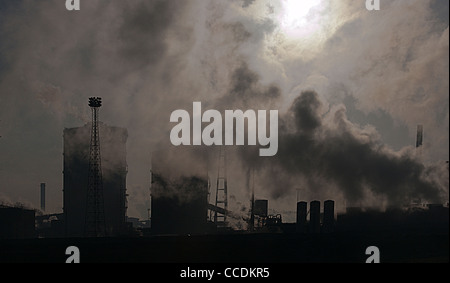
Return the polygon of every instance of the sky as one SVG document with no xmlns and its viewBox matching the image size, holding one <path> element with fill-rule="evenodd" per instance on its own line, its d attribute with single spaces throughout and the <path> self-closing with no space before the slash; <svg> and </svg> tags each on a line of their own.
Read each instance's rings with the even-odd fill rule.
<svg viewBox="0 0 450 283">
<path fill-rule="evenodd" d="M 90 121 L 89 96 L 103 97 L 100 119 L 108 125 L 127 128 L 129 135 L 127 146 L 128 174 L 127 178 L 128 216 L 146 218 L 150 195 L 150 174 L 153 152 L 161 149 L 170 150 L 171 113 L 179 108 L 192 112 L 192 102 L 199 101 L 205 109 L 230 110 L 279 110 L 279 151 L 275 157 L 261 157 L 257 154 L 259 147 L 242 146 L 228 147 L 229 206 L 236 211 L 248 211 L 251 187 L 255 188 L 256 198 L 269 199 L 269 206 L 279 211 L 294 211 L 296 200 L 337 200 L 337 211 L 347 206 L 397 206 L 418 198 L 428 202 L 448 202 L 449 118 L 449 0 L 381 0 L 380 11 L 367 11 L 365 1 L 325 0 L 133 0 L 81 0 L 81 11 L 67 11 L 63 0 L 0 0 L 0 201 L 9 204 L 19 203 L 39 209 L 39 189 L 42 182 L 47 183 L 47 212 L 62 212 L 63 129 L 82 126 Z M 207 148 L 208 158 L 196 156 L 176 161 L 177 166 L 191 168 L 207 160 L 210 176 L 214 180 L 217 147 Z M 424 144 L 421 157 L 415 151 L 417 124 L 424 125 Z"/>
</svg>

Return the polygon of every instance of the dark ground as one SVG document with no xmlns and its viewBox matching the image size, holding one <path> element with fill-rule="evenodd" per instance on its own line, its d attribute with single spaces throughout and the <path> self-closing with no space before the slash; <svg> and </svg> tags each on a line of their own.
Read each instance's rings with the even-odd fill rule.
<svg viewBox="0 0 450 283">
<path fill-rule="evenodd" d="M 69 256 L 65 254 L 66 248 L 70 246 L 77 246 L 80 251 L 80 262 L 85 263 L 238 263 L 244 264 L 297 263 L 364 263 L 369 256 L 365 254 L 366 248 L 370 246 L 379 247 L 382 263 L 449 263 L 449 236 L 448 231 L 434 233 L 410 232 L 351 233 L 336 232 L 331 234 L 308 235 L 301 235 L 293 233 L 283 234 L 248 234 L 177 236 L 161 236 L 130 238 L 97 238 L 84 239 L 80 238 L 9 240 L 0 240 L 0 262 L 5 263 L 64 263 Z"/>
</svg>

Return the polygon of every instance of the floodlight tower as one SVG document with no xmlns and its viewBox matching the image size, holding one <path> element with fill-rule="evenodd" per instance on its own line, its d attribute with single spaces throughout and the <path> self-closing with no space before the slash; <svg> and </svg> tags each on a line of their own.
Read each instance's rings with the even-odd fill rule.
<svg viewBox="0 0 450 283">
<path fill-rule="evenodd" d="M 86 211 L 85 226 L 85 235 L 88 237 L 102 237 L 106 236 L 105 216 L 104 211 L 103 188 L 102 173 L 101 164 L 100 143 L 98 121 L 99 108 L 103 105 L 100 97 L 93 97 L 89 99 L 89 105 L 92 111 L 92 122 L 90 148 L 89 171 Z"/>
</svg>

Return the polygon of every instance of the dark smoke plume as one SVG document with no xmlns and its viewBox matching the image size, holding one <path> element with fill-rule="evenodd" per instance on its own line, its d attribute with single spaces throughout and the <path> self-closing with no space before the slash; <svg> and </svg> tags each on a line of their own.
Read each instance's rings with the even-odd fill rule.
<svg viewBox="0 0 450 283">
<path fill-rule="evenodd" d="M 374 132 L 366 129 L 361 129 L 347 120 L 344 106 L 332 109 L 325 114 L 320 114 L 324 107 L 317 93 L 313 91 L 305 91 L 295 100 L 287 113 L 280 118 L 279 151 L 277 156 L 262 161 L 251 151 L 241 150 L 243 165 L 257 169 L 264 188 L 270 188 L 271 196 L 275 198 L 282 197 L 296 189 L 300 183 L 310 193 L 320 195 L 332 188 L 336 188 L 338 192 L 342 193 L 348 204 L 358 204 L 370 196 L 380 200 L 386 201 L 388 206 L 398 206 L 408 203 L 415 198 L 431 202 L 438 202 L 442 201 L 444 189 L 439 180 L 443 178 L 436 170 L 427 167 L 414 158 L 413 151 L 394 152 L 381 143 Z"/>
</svg>

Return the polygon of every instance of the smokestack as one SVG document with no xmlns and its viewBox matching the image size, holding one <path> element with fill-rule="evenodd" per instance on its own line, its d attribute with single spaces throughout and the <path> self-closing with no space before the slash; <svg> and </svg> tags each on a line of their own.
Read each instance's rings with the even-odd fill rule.
<svg viewBox="0 0 450 283">
<path fill-rule="evenodd" d="M 423 135 L 424 130 L 423 125 L 418 125 L 417 128 L 416 148 L 416 154 L 418 158 L 420 158 L 422 157 L 423 149 Z"/>
<path fill-rule="evenodd" d="M 313 233 L 320 233 L 320 201 L 312 201 L 310 204 L 310 231 Z"/>
<path fill-rule="evenodd" d="M 417 135 L 416 144 L 416 148 L 419 148 L 423 146 L 423 125 L 418 125 L 417 128 Z"/>
<path fill-rule="evenodd" d="M 328 200 L 324 202 L 324 211 L 323 226 L 323 230 L 325 233 L 329 233 L 333 232 L 334 228 L 334 218 L 335 202 L 331 200 Z"/>
<path fill-rule="evenodd" d="M 45 183 L 41 183 L 40 186 L 40 203 L 41 211 L 44 212 L 45 212 L 45 195 L 46 185 Z"/>
<path fill-rule="evenodd" d="M 254 207 L 255 203 L 254 196 L 254 191 L 252 191 L 251 204 L 251 213 L 249 221 L 248 230 L 250 231 L 254 231 L 254 224 L 255 218 Z"/>
<path fill-rule="evenodd" d="M 250 178 L 250 173 L 253 173 L 252 193 L 251 198 L 251 213 L 248 225 L 248 230 L 250 231 L 254 231 L 255 213 L 254 211 L 255 207 L 255 199 L 254 180 L 254 170 L 250 171 L 250 169 L 249 169 L 247 177 Z M 248 179 L 248 186 L 250 186 L 250 179 Z"/>
<path fill-rule="evenodd" d="M 307 213 L 307 202 L 303 202 L 303 201 L 297 203 L 297 219 L 296 224 L 297 222 L 296 229 L 297 233 L 306 233 L 306 229 Z"/>
</svg>

